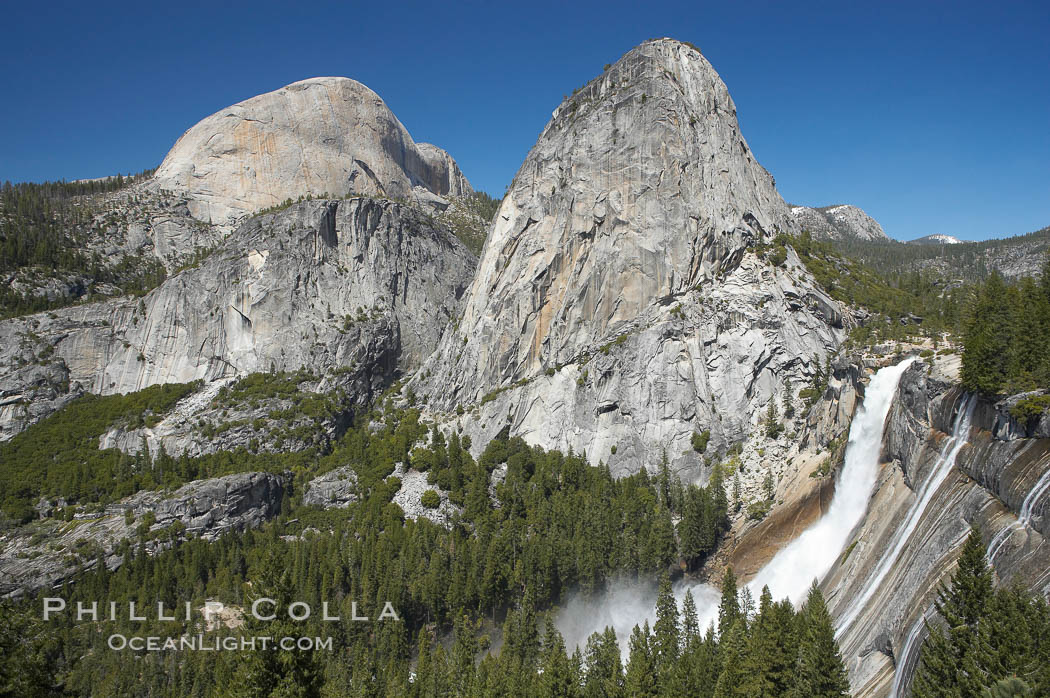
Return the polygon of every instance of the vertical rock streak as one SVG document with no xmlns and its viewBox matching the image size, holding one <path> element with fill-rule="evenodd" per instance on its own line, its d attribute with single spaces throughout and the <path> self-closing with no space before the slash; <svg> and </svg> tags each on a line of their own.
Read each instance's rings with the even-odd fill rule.
<svg viewBox="0 0 1050 698">
<path fill-rule="evenodd" d="M 860 596 L 851 601 L 838 625 L 836 636 L 841 637 L 857 618 L 895 564 L 901 552 L 907 544 L 912 534 L 918 525 L 930 501 L 954 466 L 958 453 L 967 442 L 974 410 L 977 401 L 974 395 L 969 395 L 963 400 L 953 426 L 952 437 L 946 442 L 930 475 L 908 513 L 907 517 L 898 532 L 894 534 L 894 544 L 887 554 L 882 555 L 871 581 L 865 584 L 864 591 Z"/>
<path fill-rule="evenodd" d="M 1029 492 L 1024 500 L 1017 520 L 997 533 L 988 545 L 987 556 L 990 562 L 994 563 L 995 558 L 1007 541 L 1015 531 L 1022 529 L 1030 524 L 1035 506 L 1045 493 L 1050 490 L 1050 470 L 1047 470 L 1040 478 Z"/>
<path fill-rule="evenodd" d="M 910 680 L 917 665 L 919 655 L 918 651 L 925 639 L 925 632 L 926 622 L 931 610 L 927 609 L 913 624 L 906 639 L 899 657 L 895 657 L 896 665 L 892 698 L 903 698 L 910 685 Z"/>
</svg>

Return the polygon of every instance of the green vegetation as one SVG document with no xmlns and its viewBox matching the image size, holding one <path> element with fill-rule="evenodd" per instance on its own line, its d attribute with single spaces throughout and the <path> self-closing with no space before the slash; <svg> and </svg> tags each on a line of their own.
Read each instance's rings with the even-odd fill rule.
<svg viewBox="0 0 1050 698">
<path fill-rule="evenodd" d="M 117 191 L 134 182 L 152 175 L 153 169 L 137 175 L 85 182 L 4 183 L 0 190 L 0 272 L 25 271 L 28 279 L 51 277 L 63 273 L 117 286 L 127 293 L 142 294 L 160 284 L 165 278 L 164 267 L 155 259 L 128 255 L 115 264 L 109 264 L 98 253 L 84 253 L 82 234 L 91 224 L 96 211 L 89 196 Z M 71 295 L 52 299 L 6 287 L 0 290 L 0 318 L 53 309 L 71 304 L 87 292 L 87 288 L 75 284 Z"/>
<path fill-rule="evenodd" d="M 1050 609 L 1044 599 L 1030 594 L 1020 587 L 993 589 L 993 574 L 985 556 L 985 547 L 978 530 L 973 528 L 963 547 L 958 564 L 949 584 L 940 589 L 936 604 L 939 620 L 927 623 L 929 636 L 921 647 L 920 664 L 913 682 L 912 695 L 918 698 L 949 696 L 975 697 L 1002 695 L 1041 696 L 1050 694 Z M 1011 682 L 1018 690 L 1013 693 L 1003 693 Z"/>
<path fill-rule="evenodd" d="M 437 509 L 440 505 L 440 497 L 437 491 L 432 489 L 428 489 L 421 495 L 420 502 L 423 506 L 429 509 Z"/>
<path fill-rule="evenodd" d="M 754 501 L 748 505 L 747 512 L 748 518 L 754 520 L 761 520 L 768 514 L 772 506 L 772 501 L 764 499 L 762 500 Z"/>
<path fill-rule="evenodd" d="M 455 199 L 441 217 L 449 226 L 454 234 L 476 255 L 480 254 L 486 239 L 488 227 L 495 215 L 502 201 L 484 192 L 478 191 L 468 196 Z"/>
<path fill-rule="evenodd" d="M 832 242 L 833 246 L 847 256 L 860 261 L 866 265 L 894 275 L 918 271 L 935 274 L 946 279 L 957 279 L 968 283 L 981 282 L 993 271 L 995 260 L 1029 254 L 1040 254 L 1050 247 L 1050 226 L 1037 231 L 1008 238 L 955 244 L 914 245 L 890 241 L 873 242 L 850 239 Z"/>
<path fill-rule="evenodd" d="M 988 396 L 994 396 L 1050 387 L 1050 260 L 1047 261 L 1040 281 L 1027 277 L 1014 284 L 1007 284 L 997 273 L 993 273 L 975 290 L 972 305 L 967 314 L 964 333 L 961 377 L 964 387 Z M 1038 402 L 1027 401 L 1021 415 L 1027 418 Z"/>
<path fill-rule="evenodd" d="M 178 473 L 144 465 L 142 457 L 130 457 L 114 449 L 98 450 L 98 438 L 113 425 L 121 424 L 131 429 L 143 426 L 153 418 L 170 410 L 176 402 L 200 386 L 196 383 L 156 386 L 128 395 L 99 396 L 88 394 L 0 445 L 0 500 L 4 514 L 17 521 L 27 521 L 34 516 L 33 505 L 42 497 L 61 497 L 74 502 L 107 502 L 133 493 L 138 490 L 181 481 Z"/>
<path fill-rule="evenodd" d="M 1019 401 L 1011 408 L 1010 413 L 1020 424 L 1024 428 L 1028 428 L 1029 424 L 1034 424 L 1046 411 L 1050 406 L 1050 395 L 1035 396 L 1025 397 Z"/>
<path fill-rule="evenodd" d="M 852 331 L 851 340 L 857 345 L 919 337 L 939 336 L 942 332 L 957 332 L 961 321 L 961 311 L 966 299 L 967 287 L 945 284 L 934 271 L 902 271 L 883 273 L 864 263 L 848 257 L 830 243 L 814 240 L 807 231 L 798 237 L 778 236 L 778 243 L 792 245 L 807 268 L 826 291 L 836 300 L 866 309 L 871 315 L 864 325 Z"/>
<path fill-rule="evenodd" d="M 823 396 L 827 389 L 831 375 L 830 358 L 828 356 L 822 369 L 818 358 L 814 358 L 813 363 L 815 367 L 814 375 L 810 386 L 806 387 L 799 391 L 799 396 L 805 403 L 808 407 L 812 405 Z"/>
<path fill-rule="evenodd" d="M 691 437 L 691 444 L 694 451 L 702 455 L 706 451 L 711 435 L 710 430 L 705 430 L 702 432 L 698 432 L 694 431 Z"/>
<path fill-rule="evenodd" d="M 280 600 L 331 601 L 332 610 L 348 620 L 351 600 L 372 617 L 389 600 L 403 622 L 325 623 L 315 616 L 289 627 L 249 622 L 240 629 L 221 629 L 216 634 L 286 634 L 333 637 L 335 652 L 134 653 L 108 651 L 104 642 L 111 633 L 170 636 L 197 632 L 186 621 L 107 622 L 103 634 L 94 622 L 77 623 L 74 613 L 51 622 L 37 638 L 42 649 L 5 653 L 0 662 L 0 676 L 48 676 L 52 686 L 73 695 L 225 695 L 229 686 L 261 691 L 294 679 L 298 695 L 352 695 L 362 680 L 372 695 L 409 695 L 429 685 L 450 692 L 493 694 L 499 684 L 515 695 L 533 695 L 534 681 L 578 688 L 584 678 L 549 627 L 540 640 L 540 614 L 574 591 L 595 592 L 615 577 L 652 578 L 680 558 L 699 566 L 727 529 L 725 494 L 717 472 L 708 487 L 683 486 L 663 463 L 658 474 L 614 479 L 607 467 L 590 466 L 579 457 L 527 446 L 521 439 L 495 438 L 476 462 L 458 435 L 443 436 L 419 422 L 417 410 L 403 409 L 371 415 L 345 434 L 328 454 L 275 466 L 294 471 L 297 492 L 306 478 L 347 463 L 356 472 L 361 499 L 345 509 L 324 511 L 300 505 L 294 496 L 279 519 L 253 531 L 229 535 L 211 544 L 192 537 L 151 556 L 132 543 L 119 549 L 125 563 L 114 572 L 101 565 L 86 571 L 63 592 L 69 602 L 104 598 L 126 608 L 128 601 L 162 600 L 171 607 L 189 600 L 197 607 L 206 598 L 244 606 L 263 596 Z M 462 509 L 446 528 L 422 519 L 409 521 L 391 500 L 401 484 L 390 476 L 397 461 L 421 470 Z M 473 659 L 488 643 L 480 627 L 503 623 L 502 652 L 475 665 Z M 39 599 L 27 599 L 3 609 L 15 627 L 39 613 Z M 662 666 L 671 666 L 681 650 L 662 640 Z M 489 497 L 490 473 L 505 464 L 506 476 Z M 246 454 L 229 454 L 237 467 L 258 467 Z M 413 656 L 420 651 L 414 684 L 407 679 Z M 606 679 L 621 686 L 623 674 L 611 670 Z M 669 632 L 667 622 L 657 625 L 657 639 Z M 454 637 L 451 650 L 441 638 Z M 608 656 L 615 638 L 604 645 Z"/>
</svg>

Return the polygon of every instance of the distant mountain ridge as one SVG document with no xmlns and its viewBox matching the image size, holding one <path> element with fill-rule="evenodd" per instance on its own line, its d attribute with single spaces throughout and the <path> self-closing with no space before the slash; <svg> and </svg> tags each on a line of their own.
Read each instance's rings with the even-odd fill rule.
<svg viewBox="0 0 1050 698">
<path fill-rule="evenodd" d="M 908 241 L 908 244 L 932 245 L 955 244 L 960 244 L 965 241 L 950 235 L 942 234 L 933 234 Z"/>
<path fill-rule="evenodd" d="M 853 239 L 871 241 L 882 241 L 890 239 L 885 233 L 881 225 L 864 211 L 857 206 L 843 204 L 816 208 L 794 205 L 790 205 L 791 214 L 802 230 L 810 232 L 816 239 L 835 240 L 844 240 Z"/>
<path fill-rule="evenodd" d="M 1040 274 L 1050 249 L 1050 226 L 1035 231 L 1014 236 L 976 241 L 960 240 L 949 235 L 935 234 L 907 242 L 898 242 L 893 240 L 873 241 L 854 239 L 836 239 L 830 241 L 840 252 L 874 266 L 884 273 L 894 273 L 923 271 L 945 279 L 976 281 L 986 278 L 993 270 L 1007 278 L 1013 279 Z"/>
</svg>

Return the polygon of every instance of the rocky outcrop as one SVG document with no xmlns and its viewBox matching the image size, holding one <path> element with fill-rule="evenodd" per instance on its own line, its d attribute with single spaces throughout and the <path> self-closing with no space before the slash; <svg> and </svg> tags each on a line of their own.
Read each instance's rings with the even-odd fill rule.
<svg viewBox="0 0 1050 698">
<path fill-rule="evenodd" d="M 884 467 L 865 518 L 846 553 L 824 581 L 830 609 L 839 626 L 839 640 L 856 696 L 884 696 L 906 687 L 914 670 L 924 631 L 922 616 L 933 617 L 932 605 L 939 584 L 949 579 L 961 544 L 973 523 L 979 526 L 988 545 L 988 554 L 1000 583 L 1019 582 L 1043 593 L 1047 587 L 1050 564 L 1046 510 L 1050 503 L 1050 439 L 1021 436 L 1002 427 L 1003 406 L 978 401 L 973 407 L 970 429 L 963 428 L 955 441 L 950 435 L 973 399 L 948 382 L 936 379 L 928 364 L 919 362 L 906 371 L 887 422 L 883 445 Z"/>
<path fill-rule="evenodd" d="M 791 206 L 791 213 L 801 230 L 810 232 L 814 238 L 829 240 L 889 241 L 889 239 L 879 223 L 858 207 L 850 205 L 837 205 L 828 207 L 814 208 L 803 206 Z"/>
<path fill-rule="evenodd" d="M 123 298 L 0 322 L 0 368 L 0 390 L 6 395 L 24 394 L 23 365 L 46 361 L 68 379 L 68 391 L 79 388 L 102 394 L 130 392 L 158 383 L 216 380 L 258 371 L 295 370 L 304 366 L 324 378 L 317 391 L 345 390 L 352 404 L 365 402 L 389 383 L 396 371 L 417 367 L 437 342 L 444 327 L 457 315 L 460 299 L 474 269 L 475 258 L 449 230 L 418 209 L 398 203 L 361 197 L 337 201 L 310 201 L 249 220 L 198 266 L 178 273 L 141 299 Z M 4 427 L 8 436 L 26 422 L 25 417 L 11 411 Z M 42 412 L 60 403 L 66 393 L 56 388 L 58 395 L 47 405 L 34 403 Z"/>
<path fill-rule="evenodd" d="M 172 492 L 144 491 L 108 506 L 100 512 L 79 514 L 71 523 L 48 518 L 13 530 L 0 537 L 0 596 L 18 596 L 36 589 L 53 587 L 102 559 L 111 570 L 117 568 L 123 560 L 116 552 L 121 541 L 142 538 L 150 551 L 162 549 L 176 540 L 190 536 L 212 540 L 227 532 L 256 527 L 278 515 L 286 484 L 280 476 L 267 473 L 243 473 L 217 478 L 190 482 Z M 48 507 L 42 505 L 37 508 L 46 511 Z"/>
<path fill-rule="evenodd" d="M 426 473 L 405 467 L 403 463 L 397 463 L 392 476 L 400 479 L 400 487 L 393 497 L 392 502 L 400 507 L 405 517 L 409 519 L 425 518 L 440 525 L 449 526 L 453 516 L 462 513 L 462 508 L 450 501 L 447 492 L 435 485 L 429 484 Z M 422 505 L 422 496 L 427 490 L 432 490 L 439 496 L 439 504 L 435 509 Z"/>
<path fill-rule="evenodd" d="M 456 422 L 481 445 L 506 426 L 533 444 L 585 453 L 592 462 L 606 461 L 618 475 L 657 465 L 664 450 L 676 470 L 689 477 L 702 475 L 702 459 L 688 445 L 693 431 L 711 430 L 713 452 L 747 436 L 772 397 L 780 395 L 786 383 L 802 384 L 844 337 L 843 312 L 812 281 L 791 251 L 780 260 L 768 246 L 779 231 L 794 231 L 794 221 L 768 173 L 757 163 L 740 132 L 733 102 L 717 73 L 694 47 L 663 38 L 634 49 L 560 105 L 517 174 L 495 218 L 458 327 L 449 331 L 413 386 L 435 411 L 475 408 Z"/>
<path fill-rule="evenodd" d="M 35 341 L 31 336 L 23 334 L 18 347 L 20 353 L 9 354 L 3 380 L 0 384 L 0 441 L 7 440 L 83 393 L 80 386 L 71 386 L 68 369 L 64 362 L 53 360 L 48 357 L 41 359 L 32 345 L 40 345 L 44 351 L 50 344 Z"/>
<path fill-rule="evenodd" d="M 349 78 L 321 77 L 301 81 L 225 108 L 191 127 L 176 143 L 157 170 L 151 185 L 159 190 L 185 196 L 190 214 L 196 219 L 229 228 L 248 215 L 310 194 L 316 197 L 341 197 L 353 193 L 441 204 L 441 196 L 470 194 L 470 186 L 453 159 L 444 150 L 428 144 L 416 144 L 377 93 Z"/>
<path fill-rule="evenodd" d="M 307 485 L 304 491 L 302 500 L 304 505 L 325 508 L 345 508 L 358 499 L 357 492 L 357 478 L 351 466 L 343 466 L 312 479 Z"/>
</svg>

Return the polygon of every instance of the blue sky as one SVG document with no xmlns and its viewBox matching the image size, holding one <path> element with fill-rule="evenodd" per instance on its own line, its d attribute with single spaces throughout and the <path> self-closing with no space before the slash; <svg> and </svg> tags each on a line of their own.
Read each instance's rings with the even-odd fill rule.
<svg viewBox="0 0 1050 698">
<path fill-rule="evenodd" d="M 9 3 L 0 22 L 0 80 L 5 98 L 0 109 L 0 180 L 75 179 L 155 167 L 181 133 L 202 118 L 230 104 L 309 76 L 342 75 L 358 79 L 380 94 L 416 139 L 447 148 L 476 187 L 500 195 L 561 98 L 646 38 L 669 36 L 697 44 L 720 73 L 734 98 L 745 137 L 787 201 L 812 205 L 852 203 L 863 207 L 899 240 L 940 232 L 974 240 L 1026 232 L 1050 225 L 1050 2 L 877 2 L 701 2 L 591 3 L 564 1 L 556 3 L 222 3 Z"/>
</svg>

